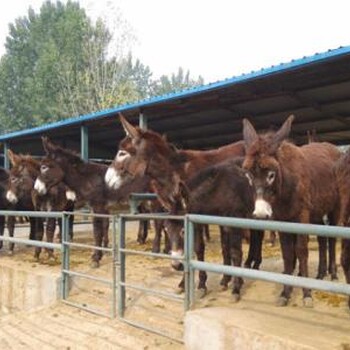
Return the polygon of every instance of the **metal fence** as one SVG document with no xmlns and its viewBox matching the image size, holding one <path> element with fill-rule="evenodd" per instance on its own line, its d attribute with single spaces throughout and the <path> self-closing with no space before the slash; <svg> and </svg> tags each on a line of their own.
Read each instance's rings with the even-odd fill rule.
<svg viewBox="0 0 350 350">
<path fill-rule="evenodd" d="M 24 216 L 32 218 L 41 218 L 45 219 L 49 218 L 62 219 L 62 243 L 53 243 L 14 237 L 0 236 L 0 241 L 4 241 L 12 243 L 36 247 L 59 250 L 61 254 L 61 299 L 63 303 L 80 308 L 99 315 L 116 318 L 116 293 L 117 287 L 116 274 L 116 270 L 118 262 L 116 236 L 117 223 L 118 217 L 114 215 L 108 215 L 89 213 L 85 211 L 71 212 L 55 212 L 33 211 L 16 211 L 0 210 L 0 216 Z M 112 246 L 109 248 L 73 242 L 69 240 L 69 217 L 73 215 L 80 215 L 93 217 L 108 218 L 112 224 Z M 96 309 L 68 300 L 69 296 L 69 291 L 72 277 L 77 277 L 92 280 L 98 283 L 102 283 L 109 286 L 112 293 L 112 297 L 110 303 L 110 312 L 107 314 Z M 103 278 L 84 273 L 70 270 L 70 261 L 71 249 L 75 247 L 93 250 L 99 250 L 105 252 L 111 253 L 113 266 L 110 278 Z"/>
<path fill-rule="evenodd" d="M 350 239 L 350 228 L 333 226 L 304 224 L 285 222 L 256 220 L 236 218 L 198 215 L 174 216 L 163 214 L 123 214 L 119 216 L 109 215 L 87 214 L 92 216 L 107 217 L 112 221 L 112 248 L 99 247 L 78 243 L 70 242 L 68 236 L 68 217 L 78 213 L 62 212 L 34 212 L 0 211 L 0 215 L 11 216 L 18 216 L 62 218 L 62 244 L 36 241 L 25 239 L 0 236 L 0 240 L 52 249 L 60 250 L 62 255 L 62 298 L 65 303 L 105 316 L 113 317 L 117 316 L 123 321 L 139 328 L 174 339 L 171 335 L 139 323 L 129 320 L 125 317 L 126 301 L 126 288 L 129 288 L 175 300 L 183 303 L 184 310 L 188 310 L 194 306 L 195 272 L 199 270 L 251 279 L 261 280 L 293 286 L 321 290 L 329 292 L 350 295 L 350 285 L 338 282 L 333 282 L 277 273 L 198 261 L 194 259 L 194 224 L 209 224 L 235 227 L 245 229 L 253 229 L 279 231 L 297 234 L 309 234 L 327 237 L 334 237 Z M 161 219 L 184 220 L 185 233 L 184 240 L 184 256 L 173 256 L 136 250 L 127 249 L 125 244 L 126 240 L 125 224 L 129 221 L 149 220 L 152 219 Z M 135 255 L 153 257 L 169 260 L 178 259 L 184 264 L 185 292 L 183 296 L 156 290 L 137 285 L 126 283 L 126 255 Z M 111 312 L 107 314 L 98 311 L 67 300 L 69 293 L 69 278 L 75 276 L 90 279 L 100 283 L 107 284 L 112 289 Z M 70 271 L 70 251 L 72 247 L 95 249 L 111 253 L 113 266 L 111 280 L 82 273 Z"/>
<path fill-rule="evenodd" d="M 185 221 L 185 241 L 186 263 L 185 269 L 188 273 L 188 278 L 187 282 L 189 291 L 188 301 L 186 301 L 191 308 L 194 304 L 194 271 L 199 270 L 258 280 L 260 280 L 298 287 L 314 289 L 335 293 L 350 295 L 350 285 L 342 283 L 326 281 L 309 278 L 251 269 L 203 262 L 193 260 L 194 224 L 213 224 L 223 226 L 227 226 L 245 229 L 254 229 L 287 232 L 297 234 L 309 234 L 326 237 L 337 237 L 350 239 L 350 227 L 344 227 L 296 223 L 273 221 L 265 221 L 239 218 L 195 215 L 191 214 L 186 216 Z"/>
</svg>

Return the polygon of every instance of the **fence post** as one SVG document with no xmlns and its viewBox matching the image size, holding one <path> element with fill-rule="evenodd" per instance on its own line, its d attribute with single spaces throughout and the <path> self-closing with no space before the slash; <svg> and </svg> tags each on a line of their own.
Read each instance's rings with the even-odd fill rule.
<svg viewBox="0 0 350 350">
<path fill-rule="evenodd" d="M 125 253 L 120 250 L 125 249 L 125 220 L 123 217 L 119 217 L 118 223 L 119 239 L 118 256 L 119 266 L 119 270 L 118 293 L 118 314 L 120 318 L 124 318 L 125 304 L 125 294 L 126 296 L 125 289 Z"/>
<path fill-rule="evenodd" d="M 194 223 L 190 221 L 189 217 L 190 216 L 186 215 L 184 221 L 184 230 L 185 234 L 184 239 L 184 251 L 185 259 L 184 263 L 185 279 L 185 302 L 184 307 L 186 311 L 190 309 L 194 306 L 194 292 L 195 288 L 194 273 L 195 272 L 191 265 L 191 261 L 193 257 L 194 245 Z"/>
<path fill-rule="evenodd" d="M 112 258 L 113 262 L 112 269 L 112 286 L 113 284 L 112 291 L 112 318 L 116 318 L 116 301 L 117 295 L 116 297 L 117 289 L 117 279 L 116 277 L 118 261 L 118 250 L 116 237 L 117 233 L 116 224 L 116 220 L 117 216 L 115 214 L 112 219 Z"/>
<path fill-rule="evenodd" d="M 190 284 L 191 286 L 190 279 L 190 260 L 189 239 L 189 220 L 188 216 L 185 216 L 184 221 L 184 262 L 183 260 L 184 268 L 184 286 L 185 290 L 184 297 L 184 308 L 187 312 L 190 308 Z"/>
<path fill-rule="evenodd" d="M 61 235 L 62 243 L 62 263 L 61 261 L 62 267 L 62 289 L 61 291 L 62 295 L 62 299 L 65 300 L 68 298 L 69 290 L 69 275 L 65 272 L 69 270 L 69 259 L 70 261 L 69 252 L 69 216 L 70 215 L 63 211 L 62 216 L 62 231 Z"/>
</svg>

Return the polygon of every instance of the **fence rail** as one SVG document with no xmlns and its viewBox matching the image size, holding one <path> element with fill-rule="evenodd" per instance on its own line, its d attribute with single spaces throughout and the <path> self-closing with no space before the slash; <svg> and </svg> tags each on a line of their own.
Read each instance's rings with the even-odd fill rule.
<svg viewBox="0 0 350 350">
<path fill-rule="evenodd" d="M 240 267 L 228 266 L 209 263 L 192 260 L 194 241 L 194 224 L 211 224 L 249 229 L 264 230 L 270 230 L 300 234 L 310 234 L 325 237 L 337 237 L 350 239 L 350 227 L 345 227 L 296 223 L 277 221 L 266 221 L 249 219 L 226 217 L 210 216 L 190 214 L 185 217 L 185 246 L 187 250 L 185 248 L 185 254 L 191 260 L 187 261 L 188 279 L 189 293 L 187 302 L 190 308 L 194 305 L 194 270 L 200 270 L 240 277 L 266 281 L 299 287 L 321 290 L 329 292 L 350 295 L 350 285 L 342 283 L 325 281 L 307 277 L 302 277 L 258 270 L 254 270 Z"/>
<path fill-rule="evenodd" d="M 326 237 L 337 237 L 350 239 L 350 228 L 342 227 L 293 223 L 289 222 L 265 221 L 238 218 L 197 215 L 191 214 L 184 216 L 167 215 L 163 213 L 149 214 L 123 214 L 119 216 L 87 213 L 83 215 L 109 218 L 112 223 L 112 248 L 98 248 L 112 253 L 112 275 L 110 280 L 70 270 L 70 251 L 72 247 L 77 247 L 96 250 L 96 246 L 70 242 L 68 237 L 69 227 L 69 216 L 79 214 L 81 212 L 46 212 L 0 211 L 0 215 L 13 216 L 45 217 L 62 219 L 62 244 L 35 241 L 27 239 L 0 236 L 0 240 L 16 243 L 60 250 L 62 255 L 62 298 L 65 303 L 97 314 L 112 317 L 118 316 L 123 321 L 136 327 L 180 341 L 169 334 L 155 329 L 150 328 L 146 325 L 129 320 L 124 317 L 126 305 L 126 288 L 129 288 L 183 302 L 185 311 L 192 308 L 195 302 L 194 297 L 194 273 L 199 270 L 246 278 L 283 284 L 298 287 L 322 290 L 329 292 L 350 295 L 350 285 L 343 283 L 318 280 L 309 278 L 257 270 L 198 261 L 194 259 L 194 224 L 208 224 L 250 229 L 269 230 L 288 232 L 296 234 L 309 234 Z M 184 221 L 185 234 L 184 239 L 184 255 L 171 257 L 166 254 L 143 252 L 126 248 L 126 234 L 125 227 L 127 221 L 151 220 L 158 220 L 168 219 Z M 178 259 L 184 264 L 185 288 L 184 297 L 170 293 L 159 291 L 141 286 L 126 283 L 126 255 L 134 255 L 167 259 Z M 112 294 L 110 302 L 111 312 L 107 315 L 100 311 L 67 300 L 69 295 L 69 276 L 73 276 L 90 279 L 110 286 L 112 290 Z M 140 200 L 141 196 L 137 194 L 136 199 Z"/>
</svg>

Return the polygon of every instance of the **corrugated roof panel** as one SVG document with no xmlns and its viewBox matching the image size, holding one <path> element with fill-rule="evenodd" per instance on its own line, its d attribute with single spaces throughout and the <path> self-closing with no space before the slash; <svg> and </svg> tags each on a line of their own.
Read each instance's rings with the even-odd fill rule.
<svg viewBox="0 0 350 350">
<path fill-rule="evenodd" d="M 187 97 L 232 85 L 254 79 L 290 70 L 301 67 L 305 65 L 312 64 L 344 55 L 350 54 L 350 46 L 341 47 L 321 53 L 317 53 L 311 56 L 305 56 L 299 59 L 277 65 L 273 65 L 268 68 L 263 68 L 257 71 L 253 71 L 220 81 L 197 87 L 187 89 L 180 91 L 142 100 L 135 102 L 96 112 L 81 116 L 66 119 L 56 122 L 29 129 L 14 132 L 0 136 L 0 142 L 22 136 L 39 133 L 44 133 L 52 129 L 85 123 L 93 120 L 110 116 L 122 112 L 144 108 L 148 106 L 154 105 L 170 101 L 175 99 Z"/>
</svg>

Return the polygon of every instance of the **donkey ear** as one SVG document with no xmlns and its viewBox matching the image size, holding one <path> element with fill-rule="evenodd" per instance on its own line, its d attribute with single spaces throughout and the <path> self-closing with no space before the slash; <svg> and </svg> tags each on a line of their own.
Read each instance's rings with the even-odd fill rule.
<svg viewBox="0 0 350 350">
<path fill-rule="evenodd" d="M 46 153 L 47 154 L 51 153 L 54 149 L 54 145 L 51 142 L 48 137 L 44 136 L 42 136 L 42 143 L 44 150 Z"/>
<path fill-rule="evenodd" d="M 275 134 L 273 138 L 273 142 L 277 144 L 279 146 L 283 140 L 285 140 L 289 136 L 291 129 L 291 125 L 295 117 L 293 116 L 295 115 L 290 115 L 281 127 Z"/>
<path fill-rule="evenodd" d="M 245 143 L 245 149 L 247 150 L 258 138 L 257 132 L 256 131 L 254 127 L 250 122 L 248 119 L 244 118 L 243 121 L 243 139 Z"/>
<path fill-rule="evenodd" d="M 140 137 L 140 133 L 139 130 L 129 123 L 124 116 L 120 113 L 119 112 L 119 117 L 125 132 L 127 136 L 133 139 L 136 139 Z"/>
<path fill-rule="evenodd" d="M 14 166 L 19 163 L 20 157 L 13 152 L 9 149 L 8 149 L 7 153 L 10 161 L 13 167 Z"/>
</svg>

